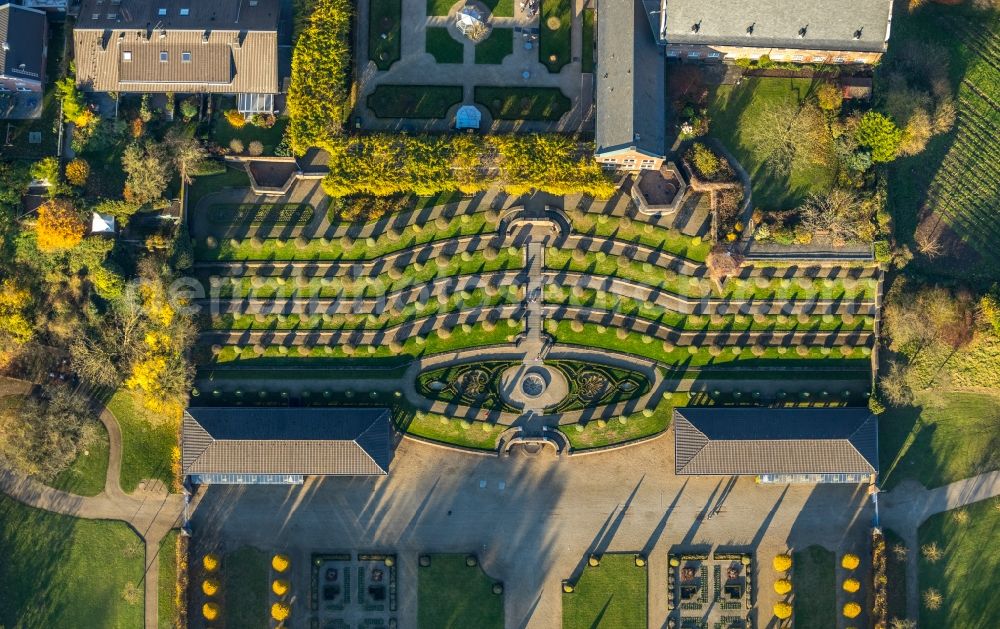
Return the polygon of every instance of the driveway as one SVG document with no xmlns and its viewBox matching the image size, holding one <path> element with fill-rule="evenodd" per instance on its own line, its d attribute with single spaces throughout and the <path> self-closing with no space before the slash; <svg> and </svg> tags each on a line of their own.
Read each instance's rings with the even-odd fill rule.
<svg viewBox="0 0 1000 629">
<path fill-rule="evenodd" d="M 662 627 L 666 617 L 666 554 L 673 545 L 750 546 L 758 550 L 757 606 L 766 625 L 773 602 L 771 556 L 788 548 L 818 543 L 832 549 L 865 553 L 873 510 L 862 487 L 842 485 L 757 486 L 751 478 L 710 477 L 688 478 L 674 476 L 671 433 L 647 443 L 613 451 L 557 459 L 549 454 L 515 454 L 507 458 L 456 452 L 404 439 L 399 445 L 388 477 L 312 479 L 302 486 L 209 487 L 192 518 L 196 552 L 219 545 L 229 549 L 244 544 L 290 553 L 295 565 L 292 581 L 304 627 L 309 590 L 309 554 L 314 551 L 381 550 L 399 553 L 399 627 L 416 627 L 416 554 L 423 552 L 477 553 L 489 575 L 505 583 L 506 626 L 548 628 L 561 626 L 561 582 L 581 569 L 589 552 L 642 551 L 649 555 L 649 627 Z"/>
</svg>

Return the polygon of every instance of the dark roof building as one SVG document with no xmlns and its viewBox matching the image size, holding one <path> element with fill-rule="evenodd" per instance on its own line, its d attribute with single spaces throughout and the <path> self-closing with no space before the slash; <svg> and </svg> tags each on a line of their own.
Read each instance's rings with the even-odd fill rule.
<svg viewBox="0 0 1000 629">
<path fill-rule="evenodd" d="M 392 432 L 389 408 L 272 408 L 250 407 L 191 407 L 184 412 L 181 440 L 183 474 L 198 484 L 278 484 L 301 483 L 306 475 L 386 475 L 392 456 Z"/>
<path fill-rule="evenodd" d="M 0 85 L 8 82 L 30 84 L 38 87 L 43 83 L 46 58 L 47 24 L 46 14 L 42 11 L 7 3 L 0 7 Z"/>
<path fill-rule="evenodd" d="M 595 80 L 596 87 L 595 154 L 600 162 L 622 166 L 625 159 L 634 160 L 624 165 L 630 169 L 638 169 L 645 159 L 647 168 L 658 169 L 665 155 L 666 78 L 664 52 L 657 44 L 646 7 L 641 0 L 600 0 L 598 8 L 598 55 Z"/>
<path fill-rule="evenodd" d="M 78 84 L 84 90 L 102 92 L 151 92 L 261 94 L 278 94 L 278 0 L 218 0 L 199 2 L 188 0 L 123 0 L 116 2 L 101 0 L 82 0 L 79 18 L 74 29 L 74 45 Z"/>
<path fill-rule="evenodd" d="M 703 407 L 699 408 L 676 408 L 673 415 L 675 436 L 675 470 L 678 475 L 756 475 L 763 482 L 874 482 L 878 469 L 878 420 L 867 408 L 749 408 Z"/>
</svg>

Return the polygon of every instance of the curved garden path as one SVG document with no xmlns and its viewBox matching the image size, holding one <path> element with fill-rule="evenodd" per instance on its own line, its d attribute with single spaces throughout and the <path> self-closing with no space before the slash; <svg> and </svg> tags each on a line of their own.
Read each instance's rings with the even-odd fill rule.
<svg viewBox="0 0 1000 629">
<path fill-rule="evenodd" d="M 933 515 L 958 508 L 996 496 L 1000 496 L 1000 471 L 992 471 L 929 490 L 915 480 L 904 481 L 892 490 L 879 494 L 880 524 L 886 528 L 890 528 L 902 537 L 908 549 L 906 569 L 907 599 L 907 616 L 912 619 L 919 619 L 919 547 L 918 528 L 925 520 Z"/>
<path fill-rule="evenodd" d="M 171 530 L 180 524 L 184 511 L 185 499 L 183 495 L 150 490 L 127 494 L 122 490 L 119 482 L 122 456 L 122 435 L 117 420 L 107 408 L 103 408 L 99 416 L 107 431 L 109 439 L 109 458 L 104 490 L 95 496 L 85 497 L 54 489 L 28 477 L 8 471 L 0 470 L 0 491 L 29 506 L 68 516 L 90 519 L 119 520 L 128 523 L 143 540 L 145 546 L 144 599 L 146 629 L 158 628 L 159 594 L 159 553 L 161 540 Z"/>
</svg>

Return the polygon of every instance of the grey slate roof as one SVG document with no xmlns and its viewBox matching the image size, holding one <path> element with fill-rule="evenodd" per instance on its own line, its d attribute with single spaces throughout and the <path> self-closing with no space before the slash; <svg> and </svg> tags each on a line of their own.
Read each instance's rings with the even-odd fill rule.
<svg viewBox="0 0 1000 629">
<path fill-rule="evenodd" d="M 44 76 L 46 37 L 46 14 L 42 11 L 10 4 L 0 6 L 0 60 L 0 74 L 13 79 L 22 79 L 34 82 L 41 82 Z"/>
<path fill-rule="evenodd" d="M 668 0 L 665 39 L 670 43 L 793 48 L 815 50 L 837 50 L 871 52 L 885 52 L 893 0 Z M 799 31 L 806 26 L 805 36 L 800 38 Z M 752 24 L 753 32 L 748 37 L 747 30 Z M 697 32 L 691 31 L 695 23 L 699 25 Z M 855 33 L 860 30 L 860 38 L 855 40 Z"/>
<path fill-rule="evenodd" d="M 676 408 L 673 415 L 675 436 L 675 472 L 680 475 L 722 475 L 876 473 L 878 464 L 877 419 L 867 408 L 802 408 L 794 409 L 705 407 L 701 408 Z"/>
<path fill-rule="evenodd" d="M 650 156 L 661 157 L 665 156 L 665 103 L 666 99 L 665 56 L 654 37 L 642 0 L 600 0 L 598 10 L 598 56 L 595 71 L 596 94 L 595 151 L 598 156 L 611 154 L 631 147 Z"/>
<path fill-rule="evenodd" d="M 81 0 L 79 20 L 74 28 L 97 29 L 126 29 L 145 28 L 175 30 L 212 30 L 267 31 L 276 30 L 279 17 L 279 0 L 196 0 L 122 0 L 117 4 L 108 0 Z M 182 9 L 187 10 L 187 15 L 182 15 Z"/>
<path fill-rule="evenodd" d="M 290 474 L 313 475 L 386 475 L 393 454 L 389 408 L 266 408 L 244 407 L 190 407 L 184 414 L 181 439 L 183 474 Z"/>
</svg>

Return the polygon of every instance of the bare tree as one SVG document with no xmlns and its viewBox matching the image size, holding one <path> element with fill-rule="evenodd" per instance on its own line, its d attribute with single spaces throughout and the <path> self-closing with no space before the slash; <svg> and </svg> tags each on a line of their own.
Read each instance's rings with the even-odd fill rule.
<svg viewBox="0 0 1000 629">
<path fill-rule="evenodd" d="M 902 406 L 912 402 L 913 396 L 912 392 L 907 382 L 907 367 L 899 362 L 894 362 L 880 380 L 880 384 L 881 390 L 887 400 L 895 406 Z"/>
<path fill-rule="evenodd" d="M 854 192 L 839 188 L 835 188 L 826 194 L 811 194 L 800 208 L 802 224 L 808 231 L 828 231 L 832 240 L 842 242 L 859 239 L 870 230 L 871 222 L 870 212 Z"/>
<path fill-rule="evenodd" d="M 18 407 L 0 407 L 0 465 L 21 474 L 35 476 L 42 480 L 49 480 L 69 466 L 77 456 L 80 449 L 96 436 L 96 420 L 85 398 L 75 394 L 66 386 L 59 385 L 43 392 L 43 399 L 28 398 Z"/>
<path fill-rule="evenodd" d="M 940 234 L 936 231 L 918 231 L 915 237 L 917 248 L 920 253 L 929 259 L 934 259 L 940 256 L 943 252 L 943 248 L 940 239 Z"/>
<path fill-rule="evenodd" d="M 764 166 L 773 172 L 784 172 L 796 165 L 822 163 L 828 159 L 832 140 L 822 112 L 817 106 L 808 103 L 800 106 L 784 103 L 767 104 L 752 116 L 745 115 L 739 120 L 745 131 L 748 143 L 754 145 L 757 151 L 764 155 Z"/>
</svg>

